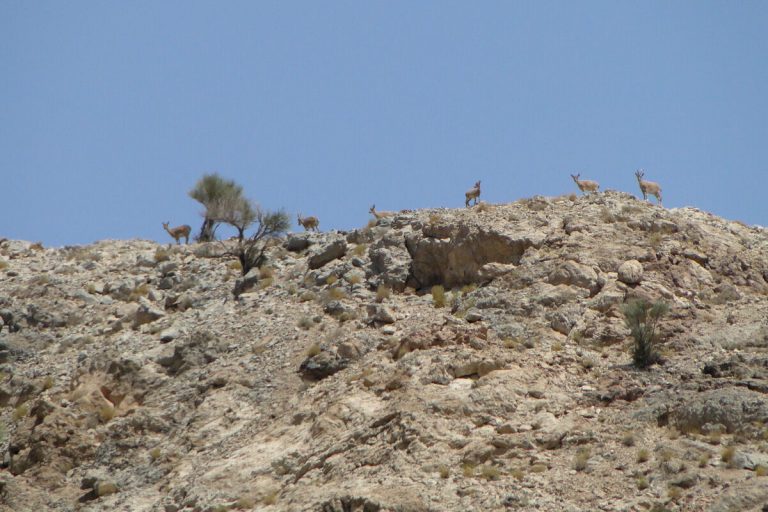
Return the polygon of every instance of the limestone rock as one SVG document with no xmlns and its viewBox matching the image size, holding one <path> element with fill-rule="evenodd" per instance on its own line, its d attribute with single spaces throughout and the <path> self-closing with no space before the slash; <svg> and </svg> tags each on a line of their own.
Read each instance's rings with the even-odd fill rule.
<svg viewBox="0 0 768 512">
<path fill-rule="evenodd" d="M 341 258 L 346 252 L 347 245 L 345 239 L 338 239 L 312 249 L 308 258 L 308 267 L 311 269 L 317 269 L 336 259 Z"/>
<path fill-rule="evenodd" d="M 299 252 L 304 250 L 310 246 L 312 242 L 310 239 L 311 234 L 307 233 L 298 233 L 289 235 L 283 245 L 288 251 L 295 252 Z"/>
<path fill-rule="evenodd" d="M 588 289 L 591 293 L 595 293 L 599 290 L 598 277 L 596 272 L 591 268 L 585 265 L 582 265 L 573 261 L 566 261 L 557 267 L 548 277 L 548 282 L 553 285 L 559 285 L 563 284 Z"/>
<path fill-rule="evenodd" d="M 682 431 L 689 431 L 707 424 L 723 424 L 729 433 L 741 430 L 753 422 L 763 422 L 768 421 L 768 398 L 763 394 L 744 388 L 731 387 L 704 392 L 688 400 L 674 411 L 672 416 L 674 424 Z"/>
<path fill-rule="evenodd" d="M 300 364 L 299 373 L 306 379 L 315 381 L 324 379 L 331 376 L 341 370 L 347 367 L 348 361 L 323 350 L 320 354 L 307 358 Z"/>
<path fill-rule="evenodd" d="M 638 260 L 628 260 L 621 264 L 618 269 L 618 280 L 623 283 L 631 285 L 639 284 L 643 278 L 643 266 Z"/>
</svg>

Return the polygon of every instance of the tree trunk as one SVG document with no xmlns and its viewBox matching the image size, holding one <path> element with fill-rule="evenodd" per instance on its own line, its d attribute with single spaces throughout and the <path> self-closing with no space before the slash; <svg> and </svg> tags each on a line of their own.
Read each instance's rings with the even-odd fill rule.
<svg viewBox="0 0 768 512">
<path fill-rule="evenodd" d="M 206 217 L 203 222 L 200 231 L 199 235 L 197 237 L 197 242 L 209 242 L 214 240 L 215 238 L 214 234 L 215 230 L 215 220 Z"/>
</svg>

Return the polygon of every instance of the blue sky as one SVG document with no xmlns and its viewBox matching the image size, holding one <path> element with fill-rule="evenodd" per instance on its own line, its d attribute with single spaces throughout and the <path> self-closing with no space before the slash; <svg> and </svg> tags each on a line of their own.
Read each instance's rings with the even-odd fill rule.
<svg viewBox="0 0 768 512">
<path fill-rule="evenodd" d="M 168 239 L 160 223 L 201 225 L 200 206 L 186 195 L 200 175 L 215 171 L 242 184 L 248 195 L 264 207 L 319 216 L 322 229 L 347 229 L 366 225 L 370 204 L 387 209 L 463 206 L 463 192 L 481 178 L 484 200 L 498 204 L 536 195 L 558 195 L 576 190 L 568 174 L 578 172 L 608 188 L 638 193 L 633 171 L 642 166 L 648 179 L 662 183 L 665 207 L 694 206 L 752 224 L 768 224 L 768 44 L 768 2 L 459 1 L 98 1 L 80 2 L 0 0 L 0 237 L 38 241 L 50 246 L 87 243 L 106 238 Z"/>
</svg>

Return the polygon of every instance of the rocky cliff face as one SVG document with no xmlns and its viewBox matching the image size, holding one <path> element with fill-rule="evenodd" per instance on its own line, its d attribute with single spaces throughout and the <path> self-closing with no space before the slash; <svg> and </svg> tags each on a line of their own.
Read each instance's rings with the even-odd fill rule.
<svg viewBox="0 0 768 512">
<path fill-rule="evenodd" d="M 8 510 L 210 511 L 231 510 L 405 511 L 530 510 L 759 510 L 768 500 L 768 297 L 768 232 L 689 208 L 668 211 L 614 191 L 584 197 L 532 198 L 511 204 L 406 212 L 355 233 L 293 234 L 270 249 L 269 267 L 241 278 L 235 262 L 217 258 L 218 244 L 165 247 L 145 241 L 103 241 L 90 246 L 49 249 L 25 242 L 5 241 L 0 247 L 0 370 L 1 508 Z M 642 371 L 631 366 L 631 342 L 620 307 L 633 298 L 664 301 L 672 308 L 660 327 L 663 363 Z M 433 284 L 445 287 L 444 297 L 430 293 Z"/>
</svg>

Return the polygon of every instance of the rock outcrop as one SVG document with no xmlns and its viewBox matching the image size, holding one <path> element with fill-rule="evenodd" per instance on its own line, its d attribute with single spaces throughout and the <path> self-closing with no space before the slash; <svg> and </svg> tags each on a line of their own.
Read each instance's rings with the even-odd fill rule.
<svg viewBox="0 0 768 512">
<path fill-rule="evenodd" d="M 267 266 L 244 276 L 218 243 L 168 247 L 145 241 L 106 241 L 83 247 L 48 248 L 22 241 L 0 242 L 0 510 L 177 511 L 254 510 L 395 511 L 536 510 L 758 510 L 766 498 L 768 395 L 768 232 L 689 208 L 666 210 L 621 193 L 607 192 L 580 197 L 532 198 L 510 204 L 400 212 L 374 226 L 349 232 L 292 234 L 267 249 Z M 642 371 L 632 366 L 630 330 L 624 325 L 623 305 L 637 299 L 665 301 L 670 310 L 657 330 L 663 363 Z"/>
</svg>

